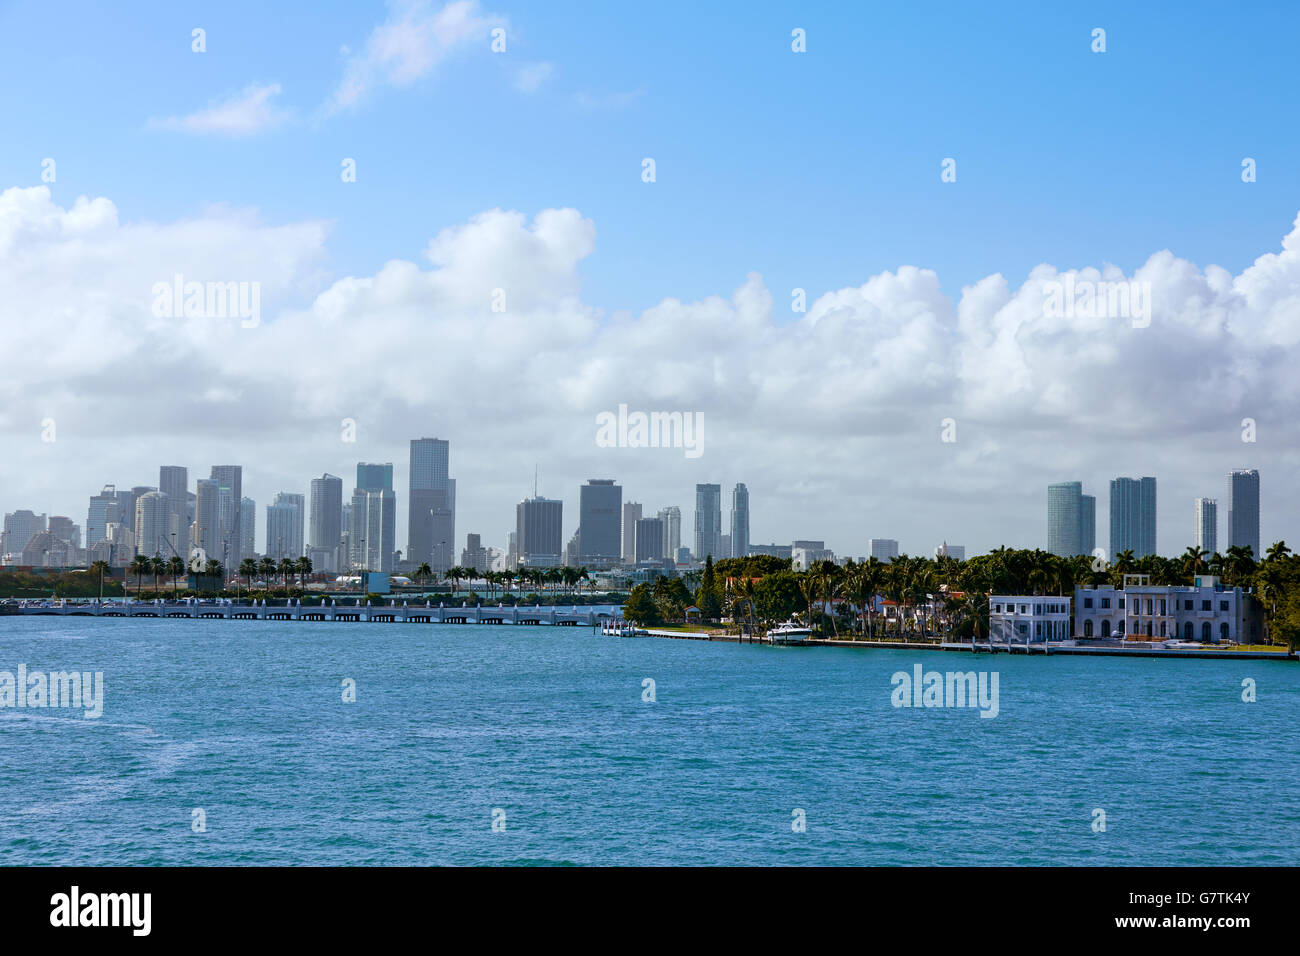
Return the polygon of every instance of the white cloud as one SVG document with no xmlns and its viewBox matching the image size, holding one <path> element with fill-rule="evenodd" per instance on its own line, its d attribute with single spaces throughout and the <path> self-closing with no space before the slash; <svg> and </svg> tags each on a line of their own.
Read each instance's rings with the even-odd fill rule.
<svg viewBox="0 0 1300 956">
<path fill-rule="evenodd" d="M 201 135 L 248 136 L 278 126 L 288 118 L 289 112 L 276 108 L 273 101 L 282 92 L 279 84 L 254 84 L 228 99 L 183 117 L 172 117 L 162 120 L 151 120 L 150 126 Z"/>
<path fill-rule="evenodd" d="M 373 30 L 363 49 L 348 59 L 343 78 L 327 103 L 327 112 L 336 112 L 354 107 L 376 89 L 384 86 L 407 87 L 428 75 L 448 56 L 478 40 L 488 49 L 490 28 L 504 21 L 497 17 L 482 13 L 476 0 L 458 0 L 439 6 L 427 0 L 390 0 L 388 17 Z"/>
<path fill-rule="evenodd" d="M 514 83 L 515 88 L 521 92 L 530 94 L 535 92 L 549 79 L 553 72 L 553 65 L 549 61 L 526 64 L 517 70 Z"/>
<path fill-rule="evenodd" d="M 1080 477 L 1099 498 L 1099 542 L 1105 540 L 1105 480 L 1123 473 L 1161 478 L 1161 551 L 1179 551 L 1190 541 L 1192 497 L 1220 493 L 1229 467 L 1259 467 L 1264 477 L 1265 538 L 1300 538 L 1300 522 L 1284 504 L 1300 446 L 1295 368 L 1300 337 L 1300 217 L 1282 247 L 1236 275 L 1157 252 L 1128 278 L 1150 282 L 1154 307 L 1147 329 L 1123 319 L 1050 319 L 1043 312 L 1045 282 L 1120 277 L 1114 266 L 1066 273 L 1040 265 L 1018 287 L 995 274 L 948 297 L 935 272 L 907 265 L 814 298 L 801 316 L 752 273 L 731 293 L 688 302 L 669 297 L 638 315 L 606 316 L 582 300 L 580 272 L 596 245 L 596 225 L 575 210 L 489 211 L 432 233 L 422 259 L 393 259 L 371 276 L 325 277 L 326 223 L 265 224 L 252 213 L 217 209 L 173 223 L 122 223 L 111 201 L 84 198 L 62 208 L 42 186 L 0 193 L 0 410 L 2 511 L 27 506 L 84 520 L 85 498 L 102 483 L 151 484 L 164 458 L 203 474 L 213 460 L 243 461 L 249 493 L 264 504 L 275 491 L 300 491 L 323 470 L 343 475 L 359 460 L 395 461 L 401 482 L 407 438 L 431 433 L 451 439 L 460 492 L 458 527 L 499 545 L 538 463 L 544 492 L 569 498 L 586 477 L 618 477 L 631 500 L 689 510 L 695 481 L 747 482 L 754 497 L 754 541 L 822 536 L 840 553 L 862 554 L 867 536 L 896 537 L 914 554 L 946 540 L 976 548 L 1043 544 L 1046 482 Z M 666 450 L 596 448 L 594 416 L 622 403 L 633 409 L 705 412 L 705 454 L 696 461 Z M 264 319 L 256 329 L 217 319 L 159 319 L 149 309 L 152 285 L 177 273 L 202 281 L 260 281 Z M 1240 443 L 1241 418 L 1259 422 L 1259 443 Z M 359 423 L 355 446 L 338 441 L 343 417 Z M 58 442 L 41 443 L 40 421 L 58 421 Z M 957 443 L 940 442 L 941 420 L 957 420 Z M 506 311 L 491 308 L 499 288 Z M 577 516 L 566 507 L 566 535 Z"/>
</svg>

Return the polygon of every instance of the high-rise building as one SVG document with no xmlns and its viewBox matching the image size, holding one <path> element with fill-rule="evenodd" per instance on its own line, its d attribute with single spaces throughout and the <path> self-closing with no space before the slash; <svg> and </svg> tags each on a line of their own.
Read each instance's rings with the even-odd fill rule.
<svg viewBox="0 0 1300 956">
<path fill-rule="evenodd" d="M 86 545 L 88 549 L 106 538 L 108 523 L 120 523 L 119 501 L 115 485 L 105 485 L 100 494 L 90 496 L 86 530 Z"/>
<path fill-rule="evenodd" d="M 622 509 L 621 548 L 621 558 L 624 564 L 630 564 L 635 562 L 635 522 L 641 519 L 643 514 L 641 502 L 624 502 Z"/>
<path fill-rule="evenodd" d="M 660 509 L 657 516 L 663 523 L 663 554 L 664 558 L 675 558 L 681 546 L 681 509 L 675 505 Z M 686 548 L 688 554 L 690 549 Z"/>
<path fill-rule="evenodd" d="M 355 487 L 367 490 L 393 490 L 393 463 L 357 463 L 357 481 Z"/>
<path fill-rule="evenodd" d="M 1261 552 L 1260 511 L 1260 482 L 1258 470 L 1233 470 L 1229 474 L 1228 517 L 1228 546 L 1251 547 L 1255 560 L 1261 560 L 1264 556 Z"/>
<path fill-rule="evenodd" d="M 80 528 L 68 516 L 50 516 L 48 520 L 48 530 L 56 539 L 70 545 L 75 549 L 80 549 Z"/>
<path fill-rule="evenodd" d="M 449 475 L 449 441 L 433 438 L 423 438 L 410 440 L 410 453 L 407 560 L 418 565 L 427 562 L 435 572 L 444 572 L 455 564 L 454 544 L 455 533 L 456 483 Z"/>
<path fill-rule="evenodd" d="M 138 553 L 145 556 L 166 558 L 170 556 L 171 505 L 168 496 L 158 491 L 151 491 L 143 494 L 136 498 L 135 534 Z"/>
<path fill-rule="evenodd" d="M 169 525 L 167 533 L 168 541 L 163 553 L 167 557 L 175 555 L 185 558 L 189 551 L 188 485 L 187 470 L 184 466 L 170 466 L 164 465 L 160 467 L 159 482 L 159 491 L 167 496 L 169 509 Z"/>
<path fill-rule="evenodd" d="M 895 539 L 873 539 L 868 540 L 868 556 L 873 557 L 882 562 L 887 563 L 899 556 L 899 542 Z"/>
<path fill-rule="evenodd" d="M 946 541 L 934 550 L 934 557 L 936 560 L 942 557 L 949 557 L 957 561 L 965 561 L 965 546 L 955 545 L 948 544 Z"/>
<path fill-rule="evenodd" d="M 209 557 L 221 561 L 228 570 L 237 567 L 243 557 L 242 550 L 245 538 L 242 529 L 242 465 L 215 465 L 211 467 L 210 479 L 218 482 L 221 493 L 219 544 L 215 555 L 209 550 Z"/>
<path fill-rule="evenodd" d="M 622 487 L 612 479 L 589 479 L 587 483 L 580 487 L 579 548 L 578 558 L 580 565 L 596 568 L 606 568 L 618 564 L 621 558 Z"/>
<path fill-rule="evenodd" d="M 716 560 L 723 557 L 721 549 L 721 485 L 703 483 L 696 485 L 696 497 L 694 535 L 694 559 L 702 562 L 710 555 Z"/>
<path fill-rule="evenodd" d="M 750 516 L 749 493 L 745 484 L 739 482 L 733 487 L 730 520 L 730 556 L 743 557 L 747 556 L 750 543 Z"/>
<path fill-rule="evenodd" d="M 280 492 L 276 495 L 272 504 L 267 506 L 265 554 L 278 562 L 285 558 L 295 560 L 304 555 L 304 544 L 305 504 L 303 495 Z"/>
<path fill-rule="evenodd" d="M 356 488 L 353 493 L 351 504 L 349 538 L 351 568 L 390 572 L 394 569 L 396 545 L 395 535 L 396 521 L 396 498 L 392 488 Z"/>
<path fill-rule="evenodd" d="M 635 560 L 638 564 L 643 561 L 656 561 L 664 559 L 663 546 L 664 533 L 662 520 L 656 517 L 638 519 L 635 524 Z"/>
<path fill-rule="evenodd" d="M 219 482 L 215 479 L 196 479 L 196 503 L 195 518 L 191 535 L 191 560 L 196 556 L 201 564 L 209 560 L 221 560 L 222 549 L 221 506 L 222 493 Z"/>
<path fill-rule="evenodd" d="M 21 555 L 31 539 L 38 534 L 45 533 L 47 529 L 47 514 L 37 515 L 29 510 L 19 510 L 4 516 L 3 532 L 0 536 L 0 554 Z"/>
<path fill-rule="evenodd" d="M 1062 558 L 1090 554 L 1095 546 L 1095 497 L 1082 494 L 1082 483 L 1077 481 L 1049 484 L 1047 492 L 1047 551 Z"/>
<path fill-rule="evenodd" d="M 517 505 L 516 543 L 520 564 L 527 566 L 561 566 L 563 557 L 562 520 L 562 500 L 536 497 L 526 498 Z"/>
<path fill-rule="evenodd" d="M 240 510 L 240 560 L 246 557 L 255 557 L 257 553 L 255 541 L 256 535 L 256 502 L 247 496 L 241 499 Z"/>
<path fill-rule="evenodd" d="M 1119 477 L 1110 482 L 1110 537 L 1111 559 L 1122 552 L 1130 550 L 1136 559 L 1157 553 L 1156 524 L 1157 488 L 1155 477 L 1145 477 L 1138 479 Z"/>
<path fill-rule="evenodd" d="M 1210 498 L 1196 498 L 1194 502 L 1194 537 L 1195 545 L 1208 555 L 1217 554 L 1217 500 Z"/>
<path fill-rule="evenodd" d="M 481 545 L 481 535 L 471 533 L 466 535 L 466 546 L 462 553 L 460 563 L 462 567 L 469 568 L 479 573 L 483 573 L 490 569 L 488 550 Z"/>
<path fill-rule="evenodd" d="M 342 569 L 339 553 L 343 524 L 342 478 L 325 473 L 319 478 L 312 479 L 310 486 L 310 511 L 307 555 L 312 561 L 314 570 L 334 572 Z"/>
</svg>

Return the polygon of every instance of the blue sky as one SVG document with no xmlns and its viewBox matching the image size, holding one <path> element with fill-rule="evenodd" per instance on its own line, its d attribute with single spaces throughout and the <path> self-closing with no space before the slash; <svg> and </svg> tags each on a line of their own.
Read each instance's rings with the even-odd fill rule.
<svg viewBox="0 0 1300 956">
<path fill-rule="evenodd" d="M 493 3 L 483 9 L 509 18 L 507 53 L 494 56 L 485 42 L 458 52 L 408 88 L 381 90 L 354 112 L 322 119 L 318 109 L 340 77 L 344 44 L 356 51 L 385 12 L 381 4 L 132 4 L 110 8 L 19 2 L 0 8 L 0 31 L 9 38 L 0 65 L 0 106 L 7 117 L 0 171 L 5 184 L 36 184 L 44 156 L 59 160 L 56 199 L 109 195 L 125 219 L 166 220 L 196 213 L 207 202 L 255 206 L 269 223 L 318 217 L 334 221 L 330 266 L 340 274 L 368 273 L 393 256 L 414 258 L 436 230 L 488 208 L 576 207 L 597 224 L 598 249 L 583 265 L 584 299 L 607 310 L 644 308 L 664 297 L 724 294 L 756 269 L 775 291 L 804 286 L 812 295 L 909 262 L 938 270 L 948 294 L 993 271 L 1018 281 L 1040 261 L 1072 268 L 1109 261 L 1129 271 L 1157 249 L 1236 271 L 1276 244 L 1292 220 L 1300 188 L 1292 66 L 1300 18 L 1292 4 L 1145 6 L 1122 4 L 885 5 L 701 4 Z M 296 117 L 277 129 L 245 138 L 198 137 L 149 128 L 149 119 L 189 114 L 254 82 L 281 84 L 280 105 Z M 525 62 L 550 62 L 552 75 L 531 95 L 513 89 L 514 70 Z M 338 178 L 343 156 L 358 160 L 358 182 L 345 187 Z M 958 183 L 939 182 L 939 161 L 958 159 Z M 1258 183 L 1240 182 L 1242 156 L 1258 160 Z M 790 52 L 790 29 L 807 30 L 808 53 Z M 193 26 L 207 29 L 208 52 L 189 51 Z M 640 182 L 640 160 L 656 158 L 658 182 Z M 1107 53 L 1092 54 L 1090 32 L 1107 29 Z"/>
<path fill-rule="evenodd" d="M 753 499 L 754 541 L 823 538 L 840 553 L 863 554 L 867 537 L 896 537 L 913 554 L 947 541 L 983 548 L 1045 544 L 1045 485 L 1078 479 L 1104 503 L 1109 478 L 1153 474 L 1161 479 L 1161 552 L 1189 544 L 1193 496 L 1221 496 L 1229 468 L 1261 468 L 1267 540 L 1300 536 L 1285 493 L 1300 463 L 1299 386 L 1287 385 L 1300 352 L 1300 232 L 1282 249 L 1300 208 L 1300 145 L 1294 91 L 1300 13 L 1294 4 L 938 4 L 454 3 L 411 0 L 393 4 L 0 4 L 0 263 L 0 318 L 13 346 L 0 360 L 0 433 L 13 453 L 0 463 L 0 506 L 84 517 L 86 497 L 104 483 L 153 484 L 161 458 L 204 476 L 211 462 L 241 461 L 258 507 L 326 470 L 348 476 L 358 460 L 395 461 L 400 488 L 409 437 L 449 437 L 460 490 L 457 535 L 476 530 L 498 547 L 539 465 L 545 494 L 566 497 L 565 535 L 575 529 L 578 484 L 611 475 L 650 510 L 676 503 L 689 519 L 694 482 L 747 483 Z M 1042 313 L 1042 281 L 1109 264 L 1155 285 L 1151 329 L 1053 322 Z M 150 285 L 179 271 L 261 283 L 267 315 L 254 331 L 149 316 Z M 706 413 L 708 450 L 699 460 L 594 445 L 593 419 L 618 407 Z M 102 410 L 121 408 L 125 388 L 148 414 L 118 414 L 106 433 Z M 487 290 L 510 284 L 510 314 L 488 311 Z M 361 423 L 358 445 L 338 445 L 342 418 Z M 937 429 L 952 417 L 961 439 L 940 446 Z M 43 159 L 55 159 L 58 179 L 40 191 Z M 490 27 L 506 29 L 507 51 L 492 53 Z M 1257 420 L 1259 441 L 1243 445 L 1240 422 Z M 44 420 L 59 421 L 58 445 L 40 440 Z M 806 289 L 809 312 L 791 312 L 793 288 Z M 955 158 L 957 182 L 940 182 L 940 163 Z M 806 30 L 807 53 L 791 52 L 792 29 Z M 1257 182 L 1241 181 L 1242 158 L 1256 160 Z M 206 53 L 191 52 L 193 28 L 206 30 Z M 357 182 L 341 181 L 344 158 L 357 161 Z M 656 182 L 641 181 L 643 158 L 656 160 Z M 1106 30 L 1106 53 L 1091 52 L 1096 27 Z M 211 110 L 249 125 L 219 129 Z"/>
</svg>

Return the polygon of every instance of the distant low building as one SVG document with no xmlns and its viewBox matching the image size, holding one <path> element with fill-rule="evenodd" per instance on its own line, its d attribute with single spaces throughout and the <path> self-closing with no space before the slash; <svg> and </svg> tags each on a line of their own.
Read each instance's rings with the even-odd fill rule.
<svg viewBox="0 0 1300 956">
<path fill-rule="evenodd" d="M 994 643 L 1013 643 L 1028 644 L 1071 639 L 1070 598 L 1065 596 L 1021 595 L 991 595 L 989 599 L 989 639 Z"/>
</svg>

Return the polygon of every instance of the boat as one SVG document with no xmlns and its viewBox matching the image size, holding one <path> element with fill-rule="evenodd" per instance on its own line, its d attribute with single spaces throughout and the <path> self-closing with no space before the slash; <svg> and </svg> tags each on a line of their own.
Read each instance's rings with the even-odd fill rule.
<svg viewBox="0 0 1300 956">
<path fill-rule="evenodd" d="M 801 644 L 812 638 L 814 632 L 811 627 L 800 625 L 792 621 L 787 621 L 767 631 L 767 637 L 772 644 Z"/>
</svg>

